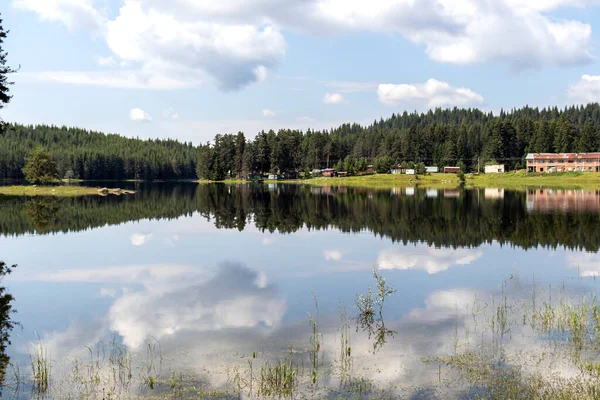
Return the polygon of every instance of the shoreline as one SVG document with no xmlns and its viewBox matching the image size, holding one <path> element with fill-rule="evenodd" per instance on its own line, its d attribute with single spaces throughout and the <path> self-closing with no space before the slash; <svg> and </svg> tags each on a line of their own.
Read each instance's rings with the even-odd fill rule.
<svg viewBox="0 0 600 400">
<path fill-rule="evenodd" d="M 525 189 L 531 187 L 539 187 L 573 189 L 600 189 L 600 173 L 592 172 L 573 172 L 550 174 L 530 174 L 523 171 L 516 171 L 500 174 L 465 174 L 464 187 L 516 189 Z M 288 184 L 318 186 L 339 186 L 381 189 L 391 189 L 399 187 L 407 187 L 418 186 L 426 188 L 460 187 L 461 183 L 455 174 L 434 173 L 427 175 L 404 175 L 378 174 L 343 177 L 321 177 L 305 179 L 281 180 L 267 180 L 253 183 L 270 184 Z M 220 181 L 197 181 L 202 184 L 212 183 L 233 184 L 248 184 L 254 182 L 245 180 L 232 179 Z"/>
<path fill-rule="evenodd" d="M 71 197 L 94 196 L 123 195 L 134 194 L 136 193 L 134 191 L 115 188 L 85 187 L 87 186 L 38 186 L 15 185 L 11 186 L 0 186 L 0 197 L 4 196 L 39 197 Z"/>
</svg>

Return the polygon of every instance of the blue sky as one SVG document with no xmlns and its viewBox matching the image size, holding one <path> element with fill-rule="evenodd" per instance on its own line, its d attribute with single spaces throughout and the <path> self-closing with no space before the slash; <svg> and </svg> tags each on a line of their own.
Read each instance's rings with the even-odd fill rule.
<svg viewBox="0 0 600 400">
<path fill-rule="evenodd" d="M 366 123 L 405 110 L 424 111 L 433 107 L 476 107 L 492 111 L 526 105 L 542 106 L 584 103 L 600 100 L 600 76 L 597 45 L 600 2 L 596 0 L 533 0 L 526 3 L 519 0 L 292 0 L 14 0 L 7 0 L 0 9 L 5 27 L 11 31 L 6 44 L 10 63 L 22 67 L 14 77 L 13 102 L 1 112 L 5 120 L 26 123 L 46 123 L 83 127 L 141 137 L 172 137 L 196 143 L 208 141 L 216 134 L 243 131 L 251 138 L 259 129 L 298 128 L 328 128 L 344 122 Z"/>
</svg>

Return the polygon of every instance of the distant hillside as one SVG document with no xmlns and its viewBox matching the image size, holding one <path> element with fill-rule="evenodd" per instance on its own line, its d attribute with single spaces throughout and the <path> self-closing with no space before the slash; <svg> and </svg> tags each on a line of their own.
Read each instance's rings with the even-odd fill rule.
<svg viewBox="0 0 600 400">
<path fill-rule="evenodd" d="M 271 171 L 310 170 L 314 168 L 333 167 L 351 172 L 363 169 L 367 162 L 382 172 L 387 171 L 392 164 L 403 162 L 421 162 L 432 166 L 458 165 L 467 170 L 474 170 L 488 162 L 498 162 L 506 164 L 509 169 L 524 168 L 524 157 L 527 152 L 587 152 L 600 150 L 600 106 L 596 103 L 580 107 L 542 109 L 527 107 L 501 113 L 497 116 L 474 109 L 437 109 L 426 113 L 394 114 L 390 118 L 377 121 L 367 127 L 356 124 L 345 124 L 328 131 L 306 131 L 287 130 L 260 132 L 252 142 L 246 142 L 243 134 L 217 136 L 212 144 L 201 147 L 198 165 L 198 177 L 223 180 L 229 170 L 234 175 L 243 176 L 252 171 L 266 172 Z"/>
<path fill-rule="evenodd" d="M 9 124 L 6 134 L 0 137 L 0 178 L 21 179 L 26 156 L 40 144 L 54 155 L 62 177 L 70 170 L 75 177 L 88 180 L 99 179 L 178 179 L 201 178 L 219 180 L 229 177 L 245 177 L 252 172 L 270 172 L 305 171 L 329 166 L 351 172 L 361 170 L 369 163 L 382 173 L 395 163 L 423 163 L 437 166 L 458 165 L 467 170 L 474 170 L 488 162 L 505 163 L 509 169 L 524 167 L 524 155 L 529 152 L 581 152 L 600 151 L 600 104 L 594 103 L 560 110 L 556 108 L 542 109 L 526 107 L 495 115 L 475 109 L 436 109 L 426 113 L 396 114 L 367 126 L 356 124 L 344 124 L 331 130 L 315 131 L 286 130 L 259 132 L 253 140 L 248 140 L 243 132 L 216 136 L 212 143 L 197 147 L 174 140 L 139 140 L 74 128 Z"/>
<path fill-rule="evenodd" d="M 175 140 L 143 140 L 73 128 L 40 125 L 36 126 L 28 126 L 16 124 L 7 124 L 4 134 L 0 136 L 0 179 L 23 179 L 22 171 L 27 155 L 38 145 L 51 152 L 58 165 L 60 176 L 65 176 L 70 169 L 75 178 L 90 180 L 115 179 L 142 179 L 146 180 L 165 179 L 192 179 L 196 177 L 197 148 L 190 143 L 182 143 Z"/>
</svg>

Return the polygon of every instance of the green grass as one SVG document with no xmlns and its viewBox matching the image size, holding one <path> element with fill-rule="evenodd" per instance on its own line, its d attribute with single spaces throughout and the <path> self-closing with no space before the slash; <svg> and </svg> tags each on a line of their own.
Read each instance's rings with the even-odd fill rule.
<svg viewBox="0 0 600 400">
<path fill-rule="evenodd" d="M 31 196 L 29 197 L 42 196 L 71 197 L 93 195 L 99 195 L 99 188 L 80 186 L 32 186 L 19 185 L 15 186 L 0 186 L 0 196 Z M 131 194 L 135 192 L 121 190 L 121 194 Z M 110 188 L 109 192 L 113 190 Z"/>
<path fill-rule="evenodd" d="M 600 173 L 590 172 L 572 172 L 547 174 L 529 173 L 522 170 L 499 174 L 466 174 L 466 187 L 490 187 L 512 189 L 521 189 L 538 186 L 561 188 L 576 188 L 589 189 L 600 187 Z M 317 186 L 338 186 L 380 189 L 391 189 L 397 187 L 404 187 L 417 186 L 433 188 L 446 188 L 457 187 L 461 184 L 456 174 L 433 173 L 425 175 L 403 175 L 381 174 L 329 178 L 323 177 L 317 177 L 309 179 L 281 180 L 265 180 L 264 183 L 296 184 L 303 184 Z M 249 183 L 249 181 L 236 179 L 230 179 L 219 182 L 230 184 L 238 184 Z M 202 183 L 210 183 L 210 181 L 198 181 Z"/>
<path fill-rule="evenodd" d="M 305 184 L 319 186 L 328 186 L 332 185 L 352 187 L 358 187 L 380 189 L 390 189 L 395 187 L 418 186 L 416 185 L 431 187 L 455 187 L 459 185 L 458 177 L 454 174 L 447 174 L 437 173 L 439 174 L 419 175 L 403 175 L 381 174 L 367 175 L 344 177 L 335 177 L 331 178 L 321 177 L 303 180 L 288 180 L 272 181 L 279 183 L 286 183 Z"/>
<path fill-rule="evenodd" d="M 564 188 L 595 188 L 600 187 L 600 173 L 590 172 L 575 172 L 553 173 L 546 174 L 540 173 L 528 173 L 523 170 L 499 174 L 489 174 L 471 175 L 467 174 L 467 184 L 478 187 L 496 187 L 517 189 L 521 188 L 538 186 Z"/>
</svg>

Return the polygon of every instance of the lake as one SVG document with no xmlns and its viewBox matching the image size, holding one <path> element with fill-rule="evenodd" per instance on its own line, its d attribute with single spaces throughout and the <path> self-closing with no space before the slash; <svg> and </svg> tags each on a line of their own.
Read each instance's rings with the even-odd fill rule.
<svg viewBox="0 0 600 400">
<path fill-rule="evenodd" d="M 54 398 L 152 397 L 159 398 L 411 398 L 415 399 L 528 397 L 541 392 L 545 397 L 589 395 L 600 378 L 600 310 L 596 305 L 597 276 L 600 272 L 600 191 L 532 188 L 526 190 L 397 188 L 389 190 L 289 185 L 128 184 L 126 188 L 138 190 L 136 195 L 55 199 L 0 197 L 0 259 L 18 266 L 2 281 L 15 312 L 10 318 L 21 325 L 13 328 L 5 352 L 5 393 L 20 399 L 35 396 Z"/>
</svg>

